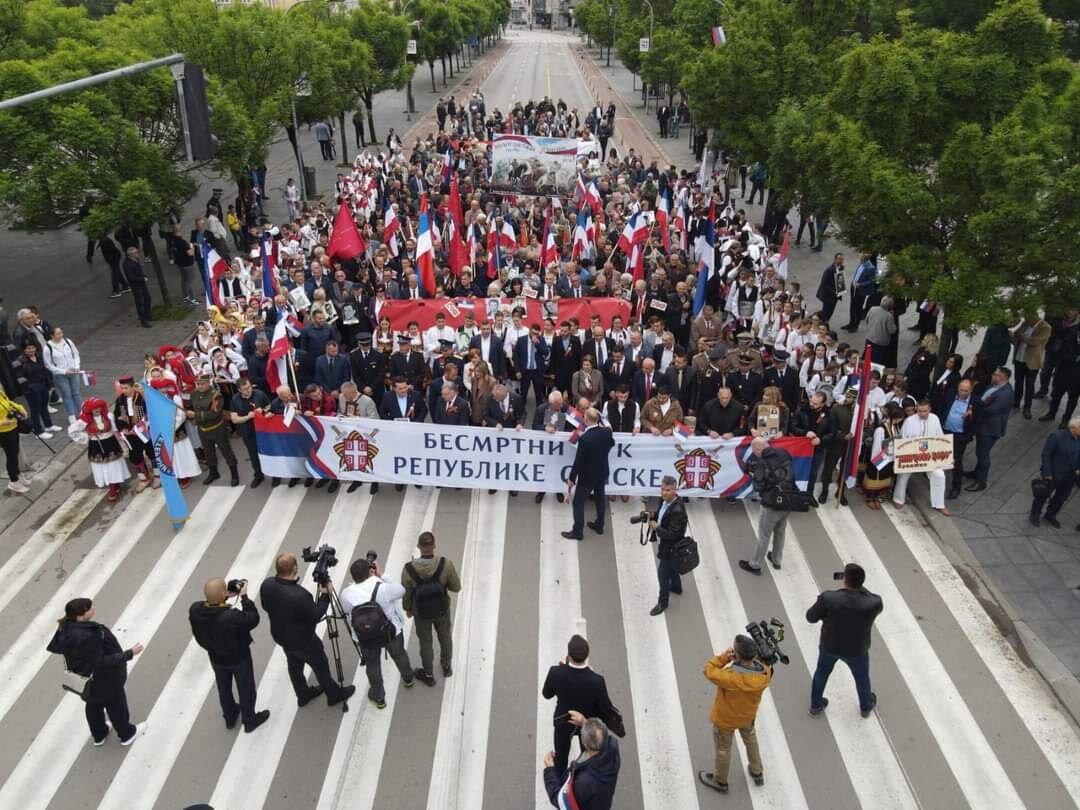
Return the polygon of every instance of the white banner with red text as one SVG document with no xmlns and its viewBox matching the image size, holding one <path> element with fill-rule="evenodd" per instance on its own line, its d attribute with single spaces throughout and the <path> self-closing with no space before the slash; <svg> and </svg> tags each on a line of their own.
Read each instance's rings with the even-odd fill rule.
<svg viewBox="0 0 1080 810">
<path fill-rule="evenodd" d="M 294 416 L 287 423 L 284 417 L 257 415 L 255 423 L 260 464 L 265 475 L 280 478 L 311 478 L 540 492 L 564 492 L 577 449 L 571 434 L 540 431 L 451 426 L 359 418 Z M 750 456 L 750 437 L 721 440 L 693 436 L 689 438 L 615 434 L 615 446 L 609 455 L 608 495 L 657 495 L 663 476 L 676 476 L 682 494 L 699 497 L 745 497 L 753 489 L 746 462 Z M 787 437 L 774 440 L 774 444 L 791 453 L 797 483 L 804 489 L 809 476 L 813 449 L 808 439 Z"/>
</svg>

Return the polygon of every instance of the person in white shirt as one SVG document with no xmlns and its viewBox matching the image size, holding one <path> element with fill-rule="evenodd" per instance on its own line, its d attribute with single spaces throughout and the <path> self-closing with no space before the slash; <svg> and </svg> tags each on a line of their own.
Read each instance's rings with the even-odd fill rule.
<svg viewBox="0 0 1080 810">
<path fill-rule="evenodd" d="M 392 626 L 393 637 L 383 644 L 360 643 L 369 686 L 368 697 L 379 708 L 385 708 L 385 691 L 381 667 L 382 655 L 384 648 L 396 665 L 406 688 L 414 685 L 414 675 L 404 643 L 403 632 L 405 619 L 401 607 L 401 600 L 405 593 L 405 588 L 384 574 L 372 551 L 368 556 L 354 560 L 349 569 L 354 583 L 340 591 L 339 596 L 345 614 L 349 619 L 349 628 L 355 641 L 356 635 L 352 622 L 353 609 L 373 601 L 380 609 Z"/>
<path fill-rule="evenodd" d="M 441 352 L 440 340 L 449 340 L 456 344 L 457 333 L 454 328 L 446 324 L 444 312 L 438 312 L 435 317 L 435 325 L 426 330 L 423 340 L 425 356 L 425 360 L 430 363 L 433 357 Z"/>
<path fill-rule="evenodd" d="M 52 329 L 50 339 L 44 343 L 42 358 L 46 367 L 52 374 L 55 389 L 59 394 L 67 411 L 69 424 L 73 423 L 80 415 L 83 402 L 80 391 L 81 371 L 81 360 L 79 352 L 74 343 L 64 336 L 62 328 L 58 326 Z"/>
<path fill-rule="evenodd" d="M 902 425 L 901 438 L 915 438 L 939 436 L 944 435 L 939 419 L 931 410 L 930 402 L 925 400 L 918 404 L 916 413 L 906 418 Z M 952 515 L 945 504 L 945 493 L 946 477 L 944 469 L 927 472 L 930 484 L 932 507 L 947 516 Z M 900 509 L 904 506 L 906 499 L 906 492 L 911 473 L 904 473 L 896 475 L 896 483 L 893 498 L 894 505 Z"/>
</svg>

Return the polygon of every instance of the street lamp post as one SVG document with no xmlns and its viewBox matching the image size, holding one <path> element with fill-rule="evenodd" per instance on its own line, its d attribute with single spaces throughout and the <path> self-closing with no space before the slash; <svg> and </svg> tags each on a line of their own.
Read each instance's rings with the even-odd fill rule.
<svg viewBox="0 0 1080 810">
<path fill-rule="evenodd" d="M 609 18 L 611 21 L 611 42 L 609 43 L 606 64 L 606 66 L 610 67 L 611 61 L 611 49 L 615 39 L 615 34 L 616 22 L 614 6 L 609 6 Z"/>
<path fill-rule="evenodd" d="M 651 52 L 653 45 L 654 19 L 653 7 L 650 0 L 642 0 L 648 6 L 650 14 L 649 43 L 649 48 Z M 643 82 L 646 86 L 645 105 L 645 109 L 648 110 L 648 105 L 649 101 L 648 94 L 647 83 Z"/>
</svg>

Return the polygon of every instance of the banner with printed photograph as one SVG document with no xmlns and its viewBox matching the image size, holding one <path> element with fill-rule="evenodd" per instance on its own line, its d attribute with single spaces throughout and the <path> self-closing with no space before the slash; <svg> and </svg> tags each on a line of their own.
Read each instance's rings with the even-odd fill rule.
<svg viewBox="0 0 1080 810">
<path fill-rule="evenodd" d="M 514 193 L 540 195 L 573 193 L 576 180 L 578 149 L 578 139 L 539 137 L 510 134 L 494 134 L 492 141 L 492 173 L 491 184 L 493 189 Z"/>
</svg>

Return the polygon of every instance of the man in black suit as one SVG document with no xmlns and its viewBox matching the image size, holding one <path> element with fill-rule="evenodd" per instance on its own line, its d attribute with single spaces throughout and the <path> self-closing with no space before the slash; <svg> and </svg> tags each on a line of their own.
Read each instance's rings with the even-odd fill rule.
<svg viewBox="0 0 1080 810">
<path fill-rule="evenodd" d="M 609 473 L 609 453 L 614 444 L 611 428 L 600 426 L 600 412 L 594 408 L 589 408 L 585 413 L 585 429 L 578 439 L 575 458 L 568 477 L 572 497 L 573 517 L 573 526 L 571 530 L 562 532 L 564 538 L 582 541 L 586 497 L 592 494 L 596 505 L 596 520 L 586 524 L 599 534 L 603 534 L 606 505 L 605 488 Z"/>
<path fill-rule="evenodd" d="M 436 401 L 432 414 L 432 421 L 437 424 L 446 425 L 466 426 L 470 425 L 470 403 L 458 395 L 458 387 L 456 383 L 446 380 L 442 385 L 440 391 L 440 396 Z"/>
<path fill-rule="evenodd" d="M 798 410 L 801 390 L 798 372 L 788 364 L 789 353 L 782 349 L 775 349 L 772 354 L 773 364 L 770 368 L 764 370 L 763 377 L 764 387 L 776 387 L 780 389 L 782 399 L 792 414 Z"/>
<path fill-rule="evenodd" d="M 831 319 L 839 299 L 844 293 L 846 286 L 843 272 L 844 260 L 844 254 L 838 252 L 834 257 L 833 263 L 826 267 L 816 294 L 822 306 L 821 310 L 823 320 L 827 322 Z"/>
<path fill-rule="evenodd" d="M 384 394 L 379 408 L 382 419 L 391 420 L 407 419 L 413 422 L 423 422 L 426 416 L 427 409 L 422 397 L 417 390 L 410 390 L 408 381 L 401 376 L 393 379 L 392 390 Z"/>
<path fill-rule="evenodd" d="M 462 383 L 462 379 L 457 364 L 448 364 L 440 376 L 435 378 L 428 387 L 427 404 L 428 413 L 432 415 L 432 420 L 436 422 L 435 412 L 442 395 L 443 388 L 447 383 L 454 384 L 456 391 Z"/>
<path fill-rule="evenodd" d="M 550 370 L 554 378 L 555 389 L 564 392 L 569 391 L 571 379 L 574 373 L 580 369 L 582 353 L 582 348 L 579 338 L 571 333 L 569 321 L 562 321 L 559 327 L 560 333 L 553 338 L 550 355 Z"/>
<path fill-rule="evenodd" d="M 606 716 L 612 708 L 604 677 L 588 668 L 589 645 L 581 635 L 573 635 L 569 640 L 567 658 L 550 668 L 542 688 L 542 694 L 545 699 L 557 698 L 554 713 L 554 766 L 560 774 L 566 773 L 571 741 L 578 728 L 569 722 L 569 712 L 574 711 L 588 717 Z"/>
<path fill-rule="evenodd" d="M 380 403 L 386 390 L 385 382 L 388 362 L 386 355 L 381 352 L 373 351 L 371 346 L 372 336 L 370 332 L 362 332 L 357 335 L 358 347 L 349 354 L 349 360 L 352 371 L 352 378 L 362 392 L 371 397 L 375 403 Z"/>
<path fill-rule="evenodd" d="M 693 411 L 692 391 L 694 379 L 686 350 L 677 345 L 673 362 L 668 367 L 664 375 L 671 390 L 673 397 L 678 400 L 683 410 L 684 414 L 695 415 Z"/>
<path fill-rule="evenodd" d="M 619 387 L 625 385 L 629 392 L 629 387 L 632 383 L 635 370 L 633 364 L 626 360 L 622 344 L 615 344 L 611 351 L 608 361 L 602 369 L 604 384 L 604 390 L 608 392 L 609 398 L 613 398 Z"/>
<path fill-rule="evenodd" d="M 655 361 L 650 357 L 646 357 L 642 363 L 642 367 L 635 375 L 631 389 L 632 396 L 639 406 L 644 406 L 645 402 L 652 398 L 663 379 L 662 375 L 657 374 L 655 368 Z"/>
<path fill-rule="evenodd" d="M 1007 367 L 999 367 L 992 374 L 990 387 L 975 397 L 971 432 L 975 435 L 976 449 L 976 466 L 974 472 L 964 475 L 975 478 L 974 482 L 965 489 L 968 491 L 981 491 L 986 489 L 990 466 L 990 453 L 997 440 L 1005 435 L 1014 395 L 1013 388 L 1009 381 L 1012 372 Z"/>
<path fill-rule="evenodd" d="M 657 511 L 651 514 L 648 526 L 651 532 L 650 541 L 657 541 L 659 592 L 658 602 L 650 612 L 650 616 L 658 616 L 667 609 L 670 592 L 679 595 L 683 592 L 680 575 L 674 567 L 673 556 L 675 544 L 685 536 L 688 523 L 685 507 L 677 492 L 677 479 L 672 476 L 665 476 L 661 483 L 661 502 Z"/>
<path fill-rule="evenodd" d="M 513 350 L 513 365 L 515 369 L 515 378 L 520 382 L 520 392 L 523 400 L 527 400 L 529 387 L 533 388 L 537 409 L 539 410 L 544 400 L 544 379 L 550 350 L 545 339 L 541 335 L 541 330 L 539 324 L 531 324 L 528 334 L 518 338 Z"/>
<path fill-rule="evenodd" d="M 392 379 L 402 377 L 411 385 L 414 390 L 419 392 L 423 386 L 427 369 L 421 352 L 415 351 L 408 335 L 402 335 L 398 337 L 399 350 L 389 358 L 388 369 Z"/>
<path fill-rule="evenodd" d="M 483 414 L 485 426 L 495 428 L 511 428 L 520 429 L 524 427 L 526 416 L 526 408 L 523 398 L 519 395 L 511 392 L 505 384 L 496 384 L 492 390 L 492 396 L 487 398 Z"/>
<path fill-rule="evenodd" d="M 593 368 L 603 370 L 610 359 L 615 347 L 615 341 L 605 336 L 603 326 L 597 325 L 592 328 L 590 336 L 585 342 L 582 348 L 583 354 L 593 357 Z"/>
<path fill-rule="evenodd" d="M 752 355 L 745 353 L 740 353 L 738 357 L 738 369 L 736 373 L 727 375 L 726 383 L 742 406 L 745 413 L 749 413 L 750 406 L 759 401 L 764 387 L 762 375 L 751 370 L 753 359 Z"/>
<path fill-rule="evenodd" d="M 568 432 L 569 428 L 566 418 L 568 408 L 560 391 L 554 390 L 548 394 L 546 403 L 536 406 L 532 430 L 542 430 L 549 433 Z M 545 495 L 544 491 L 535 494 L 535 503 L 541 503 Z M 561 503 L 565 501 L 565 493 L 559 492 L 556 496 L 557 500 Z"/>
<path fill-rule="evenodd" d="M 507 376 L 507 359 L 502 339 L 492 333 L 491 321 L 484 320 L 480 325 L 480 333 L 472 337 L 469 343 L 469 349 L 480 349 L 482 360 L 488 363 L 492 374 L 497 380 L 505 380 Z"/>
</svg>

